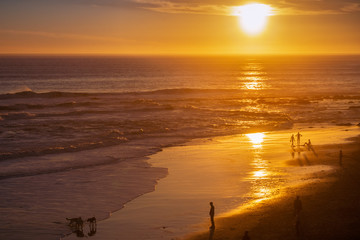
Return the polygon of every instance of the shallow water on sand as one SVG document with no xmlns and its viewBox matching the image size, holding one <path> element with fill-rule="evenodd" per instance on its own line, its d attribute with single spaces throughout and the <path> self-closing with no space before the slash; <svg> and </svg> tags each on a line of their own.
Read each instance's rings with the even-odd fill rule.
<svg viewBox="0 0 360 240">
<path fill-rule="evenodd" d="M 165 178 L 160 180 L 155 191 L 144 195 L 125 205 L 124 209 L 115 213 L 108 219 L 98 224 L 98 232 L 94 239 L 126 239 L 130 240 L 141 239 L 178 239 L 190 233 L 208 229 L 210 223 L 208 219 L 209 202 L 213 200 L 216 210 L 216 217 L 224 216 L 241 211 L 242 206 L 250 203 L 254 204 L 276 196 L 281 188 L 296 184 L 301 184 L 302 179 L 311 176 L 312 181 L 317 181 L 313 173 L 332 171 L 333 167 L 324 165 L 317 165 L 307 164 L 302 167 L 285 165 L 285 162 L 291 160 L 289 139 L 290 131 L 264 133 L 263 139 L 254 140 L 251 135 L 239 135 L 200 140 L 195 141 L 188 145 L 168 148 L 163 151 L 151 156 L 150 163 L 156 167 L 165 167 L 169 169 L 169 175 Z M 315 151 L 318 144 L 346 143 L 346 139 L 359 133 L 359 129 L 354 127 L 304 128 L 300 126 L 292 131 L 301 131 L 304 137 L 308 137 L 312 139 Z M 314 156 L 313 152 L 304 150 L 299 157 L 299 161 L 305 161 L 305 155 L 310 162 Z"/>
</svg>

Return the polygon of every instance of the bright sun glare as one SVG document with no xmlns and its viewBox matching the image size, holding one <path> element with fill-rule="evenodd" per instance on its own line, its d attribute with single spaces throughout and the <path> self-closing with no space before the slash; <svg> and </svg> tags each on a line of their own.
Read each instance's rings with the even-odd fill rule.
<svg viewBox="0 0 360 240">
<path fill-rule="evenodd" d="M 246 134 L 246 135 L 250 140 L 253 144 L 261 144 L 264 140 L 262 139 L 266 136 L 265 135 L 264 133 L 253 133 L 251 134 Z"/>
<path fill-rule="evenodd" d="M 235 8 L 235 14 L 239 16 L 239 18 L 240 24 L 244 32 L 248 34 L 249 35 L 256 35 L 262 32 L 266 25 L 268 16 L 272 15 L 272 9 L 269 5 L 256 3 L 253 3 L 241 6 Z"/>
</svg>

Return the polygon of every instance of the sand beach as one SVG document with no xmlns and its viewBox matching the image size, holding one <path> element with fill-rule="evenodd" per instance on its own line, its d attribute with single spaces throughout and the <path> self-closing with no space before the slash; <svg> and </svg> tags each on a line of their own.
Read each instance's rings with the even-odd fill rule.
<svg viewBox="0 0 360 240">
<path fill-rule="evenodd" d="M 215 230 L 191 235 L 187 240 L 214 239 L 242 239 L 246 230 L 252 239 L 328 239 L 358 239 L 360 235 L 358 228 L 360 220 L 360 194 L 358 190 L 360 182 L 359 173 L 359 155 L 360 137 L 354 137 L 349 143 L 329 144 L 316 146 L 319 158 L 311 158 L 311 165 L 325 165 L 331 167 L 331 171 L 321 171 L 303 176 L 298 183 L 282 187 L 274 197 L 258 204 L 250 204 L 243 207 L 237 213 L 223 217 L 218 218 L 217 224 L 218 226 Z M 294 201 L 296 196 L 300 196 L 303 207 L 299 220 L 299 233 L 296 228 L 297 219 L 294 213 Z M 288 161 L 289 165 L 295 168 L 303 168 L 298 161 Z M 339 148 L 346 153 L 340 166 L 339 162 Z"/>
<path fill-rule="evenodd" d="M 297 125 L 294 129 L 275 132 L 253 133 L 195 140 L 185 145 L 166 148 L 150 157 L 149 161 L 153 166 L 168 168 L 168 176 L 159 180 L 154 192 L 145 194 L 126 204 L 124 208 L 112 214 L 108 219 L 98 222 L 96 235 L 92 239 L 187 239 L 241 239 L 244 231 L 248 231 L 252 239 L 349 239 L 359 234 L 351 228 L 359 222 L 359 193 L 356 187 L 360 183 L 355 171 L 358 167 L 356 151 L 359 151 L 358 126 L 322 126 L 312 127 Z M 291 133 L 301 131 L 303 142 L 311 139 L 313 152 L 300 145 L 299 152 L 292 153 L 289 141 Z M 303 211 L 301 217 L 301 235 L 296 235 L 293 202 L 298 194 L 303 202 Z M 208 214 L 210 201 L 213 201 L 216 209 L 215 220 L 216 230 L 209 230 L 210 223 Z M 341 148 L 344 154 L 342 166 L 339 165 L 339 152 Z M 74 234 L 65 239 L 76 239 Z"/>
</svg>

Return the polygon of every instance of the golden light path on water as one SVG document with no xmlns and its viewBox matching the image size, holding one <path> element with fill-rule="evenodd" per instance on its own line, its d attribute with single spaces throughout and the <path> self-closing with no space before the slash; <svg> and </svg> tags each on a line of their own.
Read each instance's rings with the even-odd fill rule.
<svg viewBox="0 0 360 240">
<path fill-rule="evenodd" d="M 266 83 L 268 79 L 267 74 L 267 72 L 263 70 L 263 68 L 262 64 L 255 62 L 250 61 L 243 69 L 243 71 L 241 75 L 238 79 L 240 82 L 240 86 L 238 86 L 242 89 L 249 90 L 262 90 L 267 88 L 268 87 Z"/>
</svg>

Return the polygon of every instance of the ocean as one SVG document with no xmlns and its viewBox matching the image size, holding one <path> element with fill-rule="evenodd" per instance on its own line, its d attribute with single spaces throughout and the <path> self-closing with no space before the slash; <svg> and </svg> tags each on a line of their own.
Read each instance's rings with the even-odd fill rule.
<svg viewBox="0 0 360 240">
<path fill-rule="evenodd" d="M 153 191 L 158 180 L 167 176 L 167 169 L 152 166 L 146 161 L 148 157 L 166 147 L 181 144 L 194 139 L 234 134 L 291 129 L 296 124 L 352 126 L 360 123 L 360 56 L 244 56 L 166 57 L 38 56 L 0 56 L 0 209 L 0 239 L 57 239 L 69 232 L 65 218 L 96 215 L 99 220 L 109 217 L 110 213 L 121 209 L 125 203 L 143 194 Z"/>
</svg>

